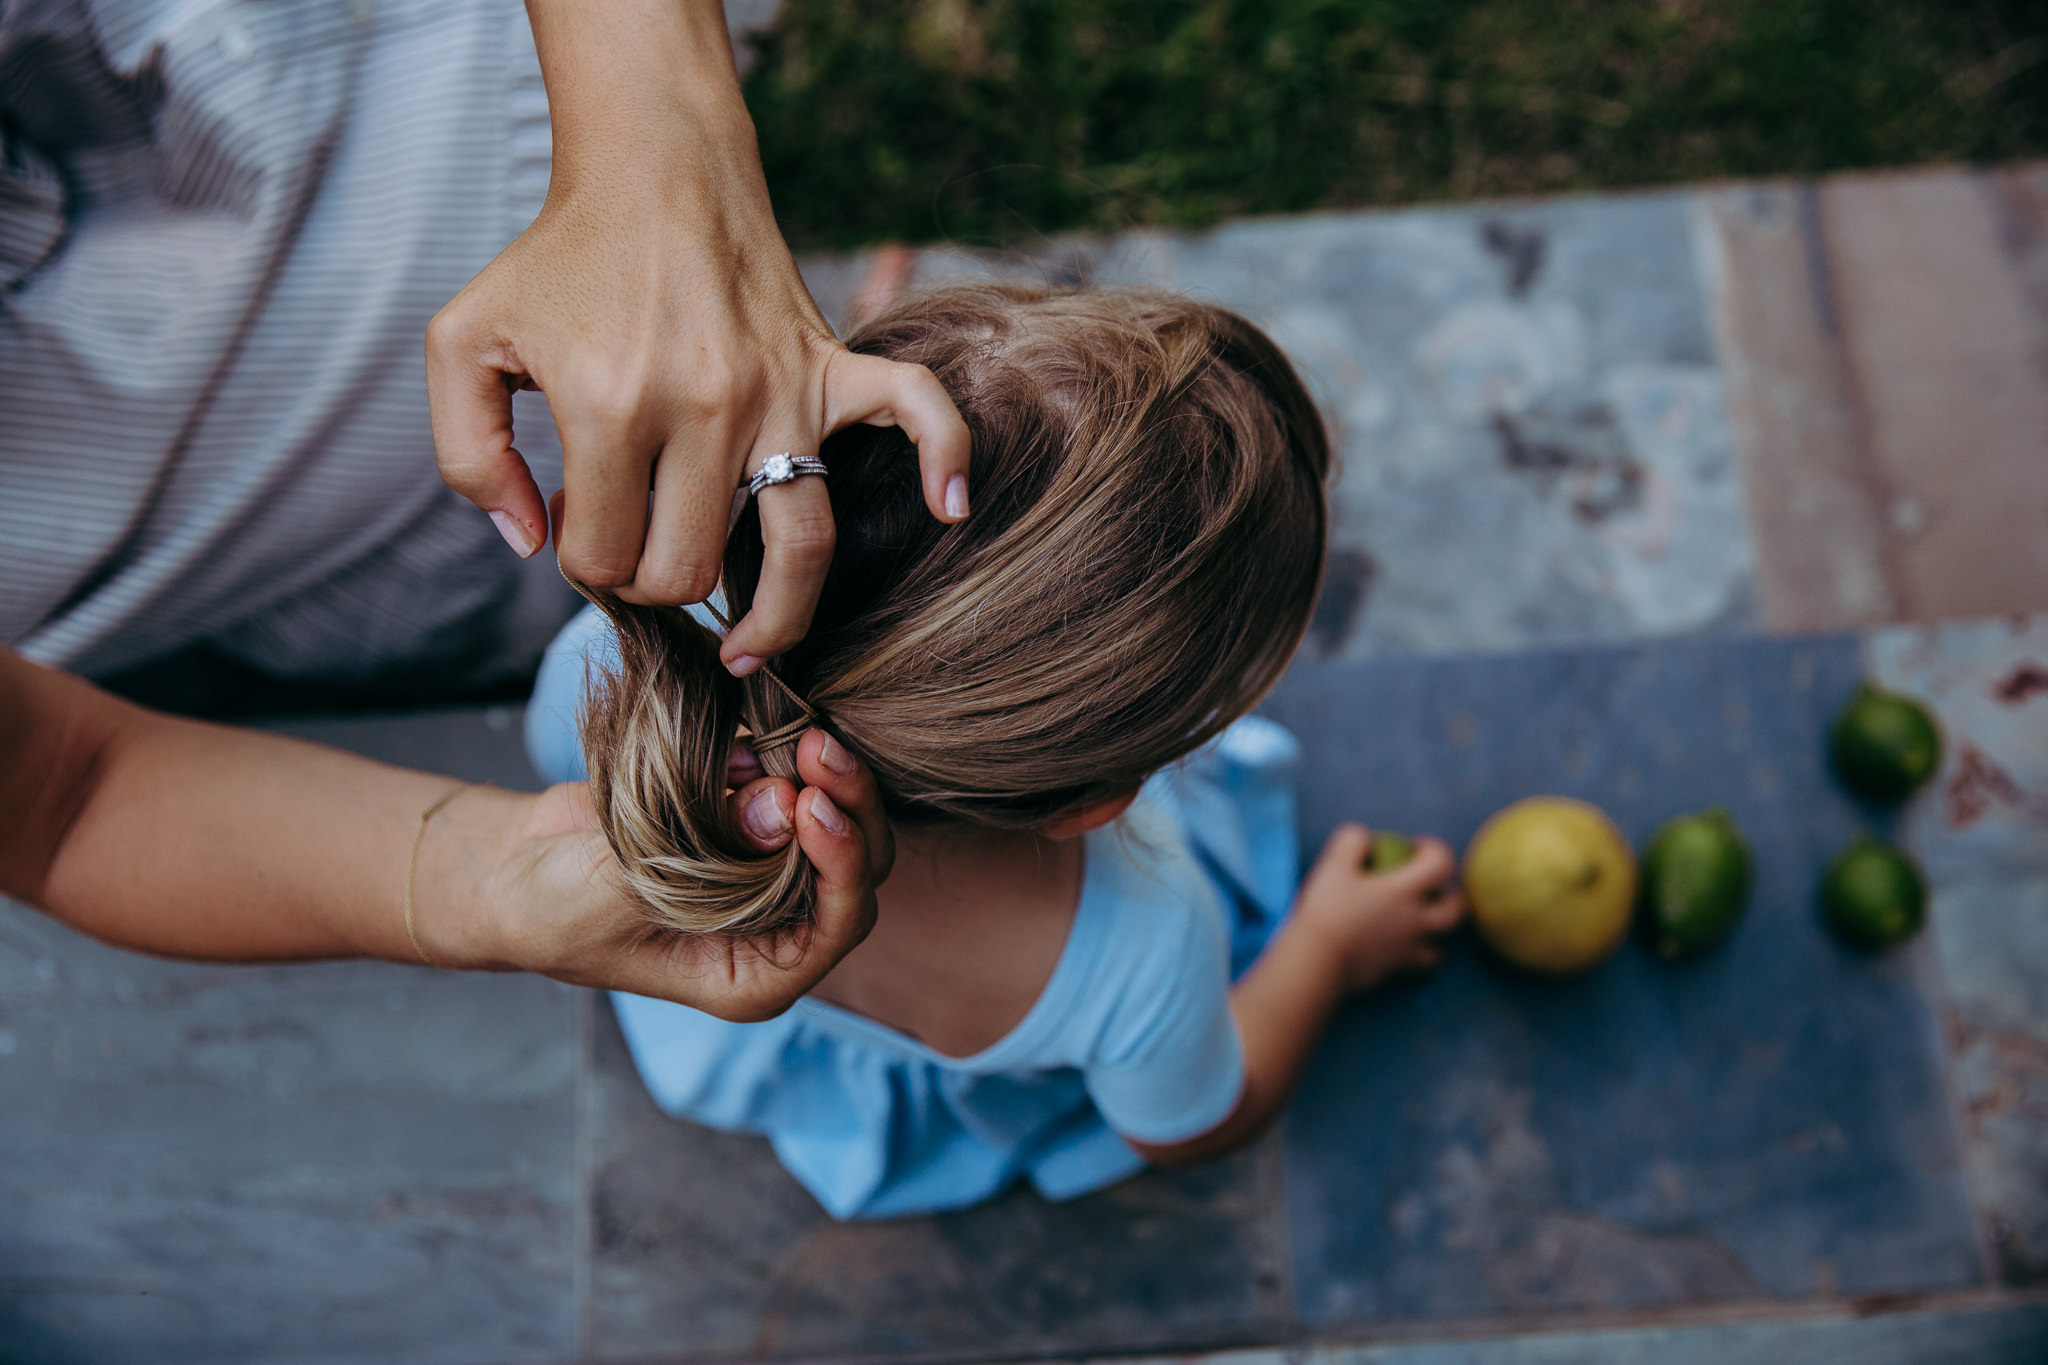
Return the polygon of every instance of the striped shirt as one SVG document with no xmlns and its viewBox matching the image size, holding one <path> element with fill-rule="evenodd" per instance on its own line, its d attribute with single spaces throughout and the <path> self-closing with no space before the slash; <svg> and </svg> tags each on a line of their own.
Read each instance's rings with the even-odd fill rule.
<svg viewBox="0 0 2048 1365">
<path fill-rule="evenodd" d="M 476 682 L 530 666 L 574 602 L 545 556 L 521 565 L 482 514 L 443 487 L 434 465 L 421 354 L 426 321 L 534 217 L 545 193 L 551 156 L 546 101 L 530 33 L 518 0 L 0 0 L 0 636 L 32 658 L 102 677 L 202 643 L 274 676 L 344 678 L 413 666 Z M 541 399 L 520 396 L 519 443 L 545 489 L 559 485 L 559 451 Z"/>
</svg>

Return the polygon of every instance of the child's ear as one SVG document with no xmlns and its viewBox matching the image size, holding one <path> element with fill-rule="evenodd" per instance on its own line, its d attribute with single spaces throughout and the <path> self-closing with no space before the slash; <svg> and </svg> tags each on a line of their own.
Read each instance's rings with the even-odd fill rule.
<svg viewBox="0 0 2048 1365">
<path fill-rule="evenodd" d="M 1134 790 L 1061 817 L 1049 823 L 1043 831 L 1046 836 L 1056 840 L 1070 839 L 1112 822 L 1124 813 L 1136 799 L 1138 792 Z"/>
</svg>

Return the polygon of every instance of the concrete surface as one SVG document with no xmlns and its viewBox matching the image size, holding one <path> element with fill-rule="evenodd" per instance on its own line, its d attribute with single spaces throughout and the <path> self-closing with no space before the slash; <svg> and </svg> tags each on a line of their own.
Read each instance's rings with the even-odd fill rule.
<svg viewBox="0 0 2048 1365">
<path fill-rule="evenodd" d="M 1983 1275 L 1947 1097 L 1924 943 L 1876 959 L 1841 947 L 1819 924 L 1814 891 L 1825 863 L 1871 820 L 1830 781 L 1824 731 L 1863 673 L 1855 638 L 1808 640 L 1699 640 L 1485 659 L 1386 659 L 1296 668 L 1265 708 L 1309 742 L 1299 784 L 1306 852 L 1344 818 L 1439 834 L 1461 848 L 1488 815 L 1521 796 L 1544 792 L 1593 801 L 1638 848 L 1668 818 L 1720 804 L 1747 834 L 1758 868 L 1752 905 L 1729 940 L 1696 958 L 1664 963 L 1634 940 L 1599 970 L 1562 982 L 1525 977 L 1462 944 L 1426 983 L 1362 998 L 1336 1024 L 1287 1120 L 1287 1185 L 1297 1307 L 1307 1323 L 1465 1322 L 1534 1312 L 1934 1291 L 1978 1284 Z"/>
<path fill-rule="evenodd" d="M 1847 1360 L 1863 1365 L 2038 1365 L 2048 1330 L 2048 1305 L 2023 1302 L 1943 1310 L 1888 1313 L 1857 1317 L 1822 1315 L 1776 1321 L 1544 1332 L 1490 1339 L 1225 1353 L 1206 1358 L 1214 1365 L 1728 1365 L 1733 1362 L 1779 1365 L 1838 1365 Z"/>
<path fill-rule="evenodd" d="M 2048 169 L 2033 165 L 1986 172 L 1942 171 L 1843 177 L 1816 185 L 1745 186 L 1701 195 L 1702 247 L 1710 274 L 1760 565 L 1766 620 L 1779 629 L 1814 629 L 1887 620 L 1936 620 L 2041 610 L 2048 587 L 2048 253 Z"/>
<path fill-rule="evenodd" d="M 2000 1275 L 2010 1283 L 2048 1283 L 2048 618 L 1878 631 L 1868 642 L 1870 673 L 1886 684 L 1925 698 L 1933 705 L 1946 737 L 1945 761 L 1930 790 L 1912 805 L 1905 820 L 1904 841 L 1927 869 L 1935 890 L 1930 916 L 1955 1093 L 1966 1141 L 1965 1150 L 1988 1238 Z"/>
</svg>

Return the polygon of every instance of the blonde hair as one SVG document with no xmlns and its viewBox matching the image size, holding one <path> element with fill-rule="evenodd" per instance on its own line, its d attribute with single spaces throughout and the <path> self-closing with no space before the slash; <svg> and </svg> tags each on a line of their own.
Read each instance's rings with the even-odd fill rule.
<svg viewBox="0 0 2048 1365">
<path fill-rule="evenodd" d="M 805 926 L 814 900 L 813 872 L 795 844 L 764 856 L 743 838 L 726 809 L 727 758 L 741 727 L 761 737 L 802 724 L 807 712 L 870 765 L 892 819 L 1029 829 L 1128 792 L 1247 712 L 1279 677 L 1309 623 L 1325 554 L 1328 442 L 1312 402 L 1279 349 L 1236 313 L 1181 297 L 1140 291 L 1063 292 L 982 285 L 944 290 L 902 303 L 855 333 L 852 350 L 928 366 L 952 396 L 972 434 L 974 515 L 948 527 L 925 511 L 914 447 L 894 428 L 851 427 L 824 444 L 838 543 L 810 634 L 764 673 L 734 680 L 718 662 L 716 638 L 682 611 L 635 606 L 592 592 L 618 633 L 620 665 L 594 683 L 583 724 L 583 744 L 601 824 L 631 887 L 663 929 L 772 935 Z M 748 610 L 763 558 L 760 524 L 750 503 L 728 540 L 723 587 L 734 619 Z M 794 777 L 795 745 L 772 745 L 761 756 L 768 773 Z"/>
</svg>

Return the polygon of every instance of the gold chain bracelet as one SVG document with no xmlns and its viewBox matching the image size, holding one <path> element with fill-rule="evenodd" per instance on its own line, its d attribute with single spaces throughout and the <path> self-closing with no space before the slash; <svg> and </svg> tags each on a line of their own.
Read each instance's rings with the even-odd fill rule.
<svg viewBox="0 0 2048 1365">
<path fill-rule="evenodd" d="M 403 920 L 408 937 L 421 962 L 430 967 L 440 966 L 424 950 L 416 933 L 414 902 L 414 884 L 420 851 L 429 820 L 458 796 L 471 789 L 470 784 L 464 784 L 447 792 L 422 811 L 410 851 L 403 898 Z"/>
</svg>

